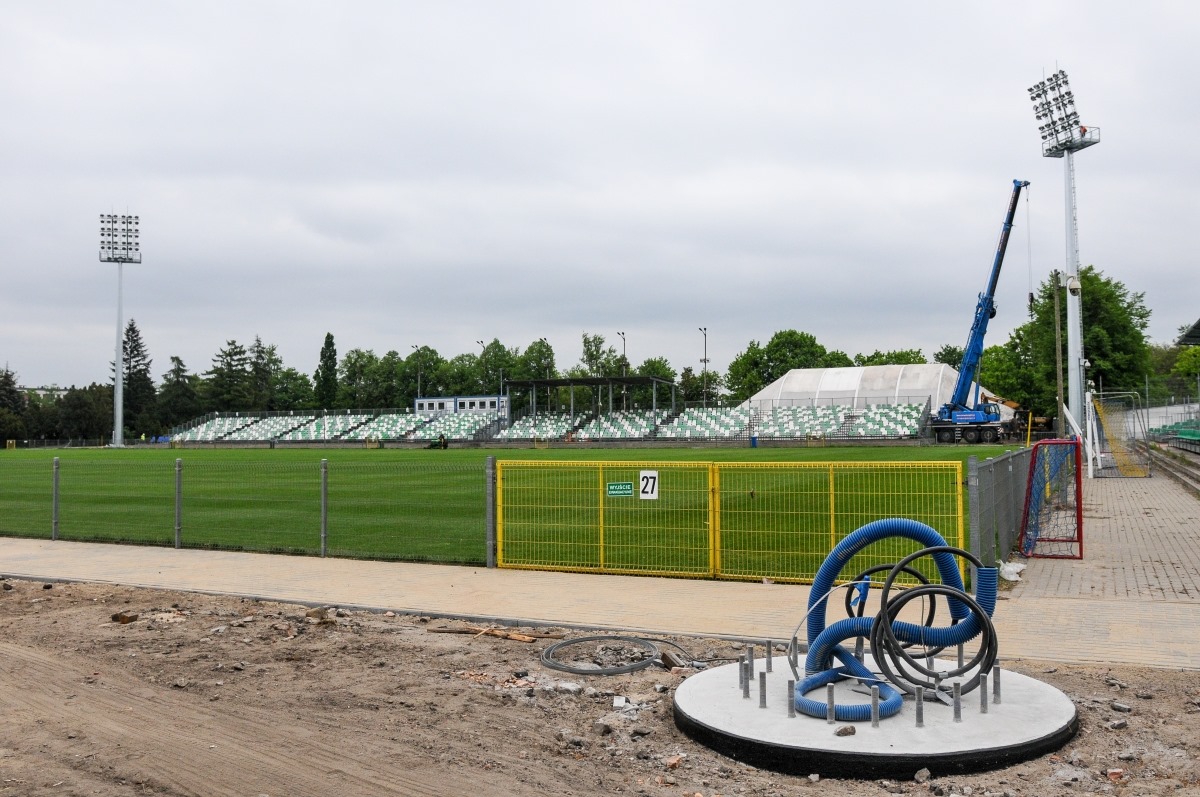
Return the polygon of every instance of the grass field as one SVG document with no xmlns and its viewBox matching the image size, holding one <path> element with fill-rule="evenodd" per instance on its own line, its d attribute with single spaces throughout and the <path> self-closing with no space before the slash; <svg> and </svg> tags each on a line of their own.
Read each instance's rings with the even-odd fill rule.
<svg viewBox="0 0 1200 797">
<path fill-rule="evenodd" d="M 968 456 L 991 457 L 1004 452 L 1000 446 L 925 447 L 610 449 L 274 449 L 73 449 L 0 451 L 0 534 L 49 538 L 51 531 L 52 460 L 60 458 L 60 538 L 170 545 L 174 542 L 175 459 L 183 459 L 182 545 L 310 554 L 321 551 L 320 461 L 328 460 L 328 554 L 344 556 L 479 564 L 485 561 L 485 457 L 512 461 L 604 461 L 621 471 L 621 463 L 679 463 L 680 479 L 655 506 L 658 520 L 647 515 L 648 502 L 607 502 L 608 565 L 635 573 L 681 567 L 683 572 L 703 572 L 710 551 L 704 526 L 709 512 L 698 502 L 707 495 L 706 468 L 686 467 L 687 463 L 746 463 L 764 467 L 731 468 L 720 488 L 726 571 L 750 578 L 766 571 L 765 560 L 782 558 L 788 568 L 807 568 L 829 551 L 831 535 L 826 523 L 801 537 L 783 532 L 812 525 L 824 511 L 826 476 L 773 473 L 771 463 L 964 461 Z M 575 487 L 570 480 L 589 477 L 561 475 L 558 483 L 541 485 L 526 507 L 543 518 L 527 524 L 527 535 L 519 541 L 520 515 L 509 515 L 509 541 L 533 547 L 511 558 L 533 562 L 561 557 L 563 562 L 589 569 L 597 557 L 596 541 L 572 542 L 571 532 L 601 503 L 582 495 L 598 494 L 594 483 Z M 907 502 L 924 488 L 910 484 L 887 497 L 869 484 L 856 485 L 849 474 L 839 491 L 860 497 L 838 514 L 838 532 L 849 531 L 867 521 L 909 511 Z M 561 503 L 574 491 L 577 495 L 570 511 Z M 660 535 L 655 528 L 692 529 Z M 628 464 L 622 470 L 636 474 L 638 465 Z"/>
</svg>

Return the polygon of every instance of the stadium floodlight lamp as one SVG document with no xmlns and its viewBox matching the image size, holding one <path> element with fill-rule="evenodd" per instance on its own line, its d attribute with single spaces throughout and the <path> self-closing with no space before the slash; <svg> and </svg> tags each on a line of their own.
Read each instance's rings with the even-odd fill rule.
<svg viewBox="0 0 1200 797">
<path fill-rule="evenodd" d="M 1074 161 L 1074 153 L 1100 143 L 1100 128 L 1083 124 L 1075 106 L 1076 101 L 1066 70 L 1059 70 L 1030 87 L 1028 93 L 1036 119 L 1041 123 L 1038 128 L 1043 156 L 1064 159 L 1064 191 L 1066 236 L 1066 277 L 1077 281 L 1080 269 Z M 1082 362 L 1082 311 L 1078 294 L 1068 291 L 1066 302 L 1067 362 L 1074 363 Z M 1073 368 L 1068 371 L 1069 382 L 1067 407 L 1077 418 L 1083 418 L 1085 405 L 1081 375 Z"/>
<path fill-rule="evenodd" d="M 114 363 L 114 391 L 113 396 L 114 426 L 112 446 L 123 447 L 123 390 L 124 368 L 123 333 L 123 264 L 128 263 L 142 263 L 140 245 L 140 218 L 136 215 L 99 214 L 100 232 L 99 261 L 117 263 L 118 276 L 116 341 Z"/>
<path fill-rule="evenodd" d="M 1100 143 L 1100 128 L 1081 124 L 1079 115 L 1076 110 L 1074 93 L 1069 87 L 1069 78 L 1064 70 L 1058 70 L 1046 79 L 1035 84 L 1028 89 L 1036 120 L 1046 122 L 1038 127 L 1042 142 L 1042 150 L 1045 157 L 1061 158 L 1065 155 Z"/>
<path fill-rule="evenodd" d="M 707 327 L 698 327 L 699 331 L 702 333 L 704 341 L 703 357 L 701 361 L 703 370 L 702 385 L 702 397 L 703 407 L 707 408 L 707 366 L 709 359 L 707 356 Z"/>
</svg>

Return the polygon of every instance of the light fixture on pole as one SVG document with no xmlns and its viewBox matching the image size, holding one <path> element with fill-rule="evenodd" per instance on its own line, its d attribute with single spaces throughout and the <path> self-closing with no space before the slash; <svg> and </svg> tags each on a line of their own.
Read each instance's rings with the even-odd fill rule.
<svg viewBox="0 0 1200 797">
<path fill-rule="evenodd" d="M 617 332 L 622 341 L 622 377 L 627 376 L 626 338 L 624 332 Z M 622 410 L 627 409 L 626 402 L 626 386 L 623 382 L 622 387 Z"/>
<path fill-rule="evenodd" d="M 1081 307 L 1079 275 L 1080 266 L 1075 181 L 1073 157 L 1075 152 L 1100 143 L 1100 128 L 1082 124 L 1075 108 L 1075 101 L 1066 71 L 1060 70 L 1028 89 L 1036 119 L 1042 123 L 1038 128 L 1042 143 L 1043 157 L 1064 158 L 1064 190 L 1066 226 L 1067 346 L 1068 408 L 1080 424 L 1084 420 L 1084 388 L 1080 367 L 1083 361 Z"/>
<path fill-rule="evenodd" d="M 552 402 L 551 397 L 551 387 L 547 384 L 547 408 L 549 408 Z M 539 341 L 546 345 L 546 349 L 553 351 L 552 348 L 548 340 L 544 337 L 540 337 Z M 549 364 L 546 362 L 546 379 L 550 381 L 551 375 L 551 370 Z"/>
<path fill-rule="evenodd" d="M 417 398 L 422 398 L 421 379 L 422 375 L 421 362 L 419 355 L 419 347 L 416 345 L 411 345 L 411 347 L 415 352 L 414 356 L 417 357 L 418 373 L 418 383 Z"/>
<path fill-rule="evenodd" d="M 709 361 L 707 354 L 707 327 L 698 327 L 704 338 L 704 353 L 701 361 L 703 369 L 702 388 L 702 393 L 703 407 L 707 408 L 707 365 Z"/>
<path fill-rule="evenodd" d="M 100 237 L 99 262 L 115 262 L 118 267 L 117 320 L 113 406 L 114 410 L 114 426 L 112 446 L 123 447 L 123 388 L 124 370 L 122 293 L 123 289 L 123 264 L 128 263 L 141 263 L 139 232 L 139 216 L 100 214 Z"/>
</svg>

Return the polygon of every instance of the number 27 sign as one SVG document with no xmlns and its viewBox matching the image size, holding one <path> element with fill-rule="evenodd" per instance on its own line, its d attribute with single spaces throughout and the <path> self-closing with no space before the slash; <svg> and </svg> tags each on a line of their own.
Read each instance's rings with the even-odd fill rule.
<svg viewBox="0 0 1200 797">
<path fill-rule="evenodd" d="M 659 488 L 659 480 L 657 471 L 644 471 L 640 471 L 640 478 L 639 482 L 640 486 L 639 495 L 640 499 L 657 500 L 659 496 L 658 492 Z"/>
</svg>

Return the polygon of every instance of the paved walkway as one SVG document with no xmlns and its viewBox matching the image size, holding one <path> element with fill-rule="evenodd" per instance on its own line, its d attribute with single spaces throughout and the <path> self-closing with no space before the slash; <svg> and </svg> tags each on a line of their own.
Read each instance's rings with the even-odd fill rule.
<svg viewBox="0 0 1200 797">
<path fill-rule="evenodd" d="M 802 619 L 809 589 L 790 585 L 575 574 L 315 558 L 7 538 L 0 540 L 0 574 L 23 578 L 100 582 L 265 598 L 284 601 L 490 620 L 646 632 L 728 636 L 749 639 L 788 639 Z M 995 618 L 1003 657 L 1200 669 L 1200 519 L 1200 503 L 1164 476 L 1150 479 L 1097 479 L 1085 483 L 1085 560 L 1030 560 L 1023 581 L 999 604 Z"/>
</svg>

